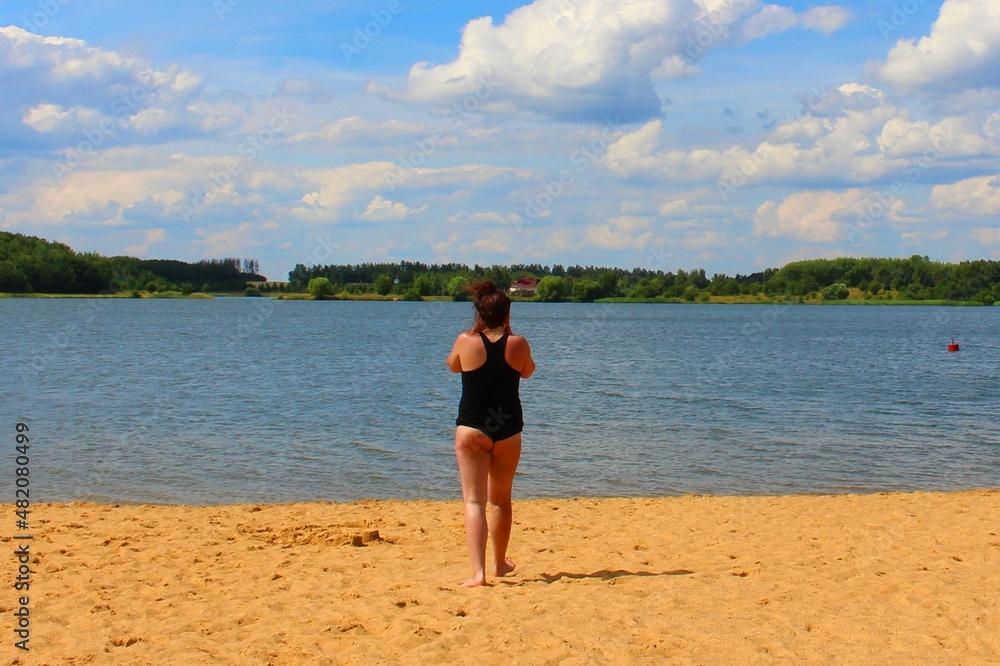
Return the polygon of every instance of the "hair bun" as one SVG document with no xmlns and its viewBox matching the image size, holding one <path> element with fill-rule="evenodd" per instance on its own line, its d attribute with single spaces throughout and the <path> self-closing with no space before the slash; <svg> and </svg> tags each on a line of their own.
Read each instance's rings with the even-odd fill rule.
<svg viewBox="0 0 1000 666">
<path fill-rule="evenodd" d="M 495 284 L 491 280 L 485 279 L 471 285 L 470 289 L 475 298 L 478 299 L 498 292 L 498 290 Z"/>
</svg>

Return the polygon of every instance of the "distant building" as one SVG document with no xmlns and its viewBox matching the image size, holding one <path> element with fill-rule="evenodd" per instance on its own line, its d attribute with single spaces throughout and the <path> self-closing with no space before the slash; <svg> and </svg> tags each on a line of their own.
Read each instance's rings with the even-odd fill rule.
<svg viewBox="0 0 1000 666">
<path fill-rule="evenodd" d="M 508 289 L 509 295 L 522 296 L 534 296 L 536 292 L 539 279 L 532 277 L 524 277 L 513 282 Z"/>
</svg>

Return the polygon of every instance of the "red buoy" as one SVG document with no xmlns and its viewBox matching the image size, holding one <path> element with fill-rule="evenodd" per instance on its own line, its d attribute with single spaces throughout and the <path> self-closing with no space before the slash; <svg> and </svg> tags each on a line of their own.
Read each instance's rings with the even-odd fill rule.
<svg viewBox="0 0 1000 666">
<path fill-rule="evenodd" d="M 954 341 L 954 338 L 950 344 L 949 343 L 948 348 L 947 348 L 949 352 L 958 352 L 960 349 L 959 344 Z"/>
</svg>

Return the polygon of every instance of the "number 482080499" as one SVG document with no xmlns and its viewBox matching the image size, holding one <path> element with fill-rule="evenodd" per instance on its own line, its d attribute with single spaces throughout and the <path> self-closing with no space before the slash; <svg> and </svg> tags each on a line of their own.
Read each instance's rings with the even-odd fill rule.
<svg viewBox="0 0 1000 666">
<path fill-rule="evenodd" d="M 29 429 L 28 425 L 24 423 L 16 423 L 16 434 L 15 483 L 16 511 L 19 529 L 28 529 L 28 518 L 30 507 L 30 474 L 29 467 L 30 459 L 28 454 L 30 440 L 28 435 Z"/>
</svg>

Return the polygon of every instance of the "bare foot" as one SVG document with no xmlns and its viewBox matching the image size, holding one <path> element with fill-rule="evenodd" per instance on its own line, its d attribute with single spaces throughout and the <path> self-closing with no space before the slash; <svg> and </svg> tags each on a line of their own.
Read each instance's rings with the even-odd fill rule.
<svg viewBox="0 0 1000 666">
<path fill-rule="evenodd" d="M 462 586 L 468 588 L 472 588 L 486 585 L 487 583 L 485 576 L 473 576 L 463 583 L 462 582 Z"/>
<path fill-rule="evenodd" d="M 503 562 L 498 564 L 495 568 L 494 575 L 498 577 L 501 577 L 515 570 L 516 564 L 509 558 L 505 558 Z"/>
</svg>

